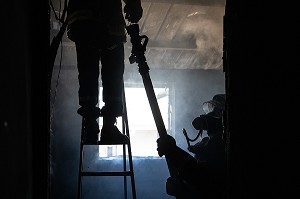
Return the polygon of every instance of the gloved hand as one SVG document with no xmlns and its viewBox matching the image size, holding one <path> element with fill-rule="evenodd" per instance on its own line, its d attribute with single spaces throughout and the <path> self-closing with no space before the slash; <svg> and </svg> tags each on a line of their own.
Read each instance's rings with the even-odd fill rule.
<svg viewBox="0 0 300 199">
<path fill-rule="evenodd" d="M 132 23 L 138 23 L 138 22 L 141 18 L 143 14 L 143 9 L 141 5 L 140 0 L 127 0 L 126 3 L 126 5 L 124 7 L 125 19 Z"/>
<path fill-rule="evenodd" d="M 176 143 L 175 139 L 171 136 L 170 135 L 166 135 L 166 136 L 158 138 L 157 141 L 157 150 L 160 157 L 162 157 L 164 155 L 168 155 L 175 152 L 176 147 Z"/>
</svg>

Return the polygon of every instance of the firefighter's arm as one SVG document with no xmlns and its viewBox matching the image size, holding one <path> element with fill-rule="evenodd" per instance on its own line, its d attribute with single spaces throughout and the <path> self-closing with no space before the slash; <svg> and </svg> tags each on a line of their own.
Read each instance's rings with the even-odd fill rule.
<svg viewBox="0 0 300 199">
<path fill-rule="evenodd" d="M 157 140 L 157 150 L 160 157 L 165 156 L 172 164 L 179 174 L 189 175 L 187 171 L 187 170 L 191 170 L 188 168 L 196 168 L 198 165 L 196 161 L 193 156 L 192 156 L 188 153 L 182 149 L 177 146 L 175 140 L 172 136 L 168 135 L 167 136 L 161 137 Z"/>
<path fill-rule="evenodd" d="M 141 18 L 143 14 L 143 9 L 141 5 L 141 1 L 139 0 L 123 0 L 125 4 L 125 5 L 124 9 L 125 17 L 129 22 L 134 23 L 138 23 L 138 22 Z"/>
</svg>

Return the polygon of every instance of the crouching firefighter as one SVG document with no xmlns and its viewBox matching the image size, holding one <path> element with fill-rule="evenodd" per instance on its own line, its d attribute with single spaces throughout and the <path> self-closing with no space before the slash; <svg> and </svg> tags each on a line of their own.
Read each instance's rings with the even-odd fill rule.
<svg viewBox="0 0 300 199">
<path fill-rule="evenodd" d="M 220 165 L 224 163 L 225 153 L 225 141 L 223 121 L 223 114 L 225 107 L 225 94 L 216 94 L 212 100 L 203 103 L 203 109 L 205 113 L 196 118 L 192 121 L 192 125 L 197 131 L 198 129 L 198 134 L 195 139 L 190 139 L 185 131 L 184 134 L 187 140 L 188 144 L 188 151 L 194 153 L 194 156 L 198 163 L 207 164 L 211 166 Z M 200 141 L 193 145 L 190 145 L 190 141 L 192 142 L 196 141 L 200 137 Z M 208 136 L 202 137 L 205 130 L 207 135 Z"/>
<path fill-rule="evenodd" d="M 77 113 L 83 117 L 84 130 L 83 141 L 87 144 L 98 144 L 99 125 L 97 121 L 98 117 L 103 116 L 103 126 L 101 130 L 101 135 L 100 142 L 106 144 L 129 143 L 129 138 L 118 130 L 115 124 L 117 117 L 124 115 L 123 86 L 124 62 L 124 44 L 126 41 L 125 26 L 126 28 L 123 12 L 123 8 L 125 13 L 125 18 L 132 23 L 136 23 L 141 19 L 143 12 L 140 0 L 126 0 L 124 9 L 121 0 L 69 0 L 67 15 L 68 19 L 67 35 L 69 39 L 75 42 L 79 85 L 79 108 Z M 98 79 L 100 74 L 99 67 L 99 62 L 101 62 L 101 76 L 103 91 L 103 99 L 104 105 L 101 109 L 97 106 L 99 93 L 99 83 Z"/>
<path fill-rule="evenodd" d="M 210 109 L 203 115 L 194 119 L 192 123 L 194 127 L 202 133 L 202 130 L 206 130 L 209 137 L 205 139 L 193 146 L 189 146 L 188 150 L 198 154 L 194 157 L 184 150 L 178 147 L 174 138 L 169 135 L 163 139 L 159 138 L 157 141 L 158 151 L 159 156 L 166 155 L 177 171 L 177 176 L 168 177 L 166 184 L 166 190 L 168 194 L 176 197 L 176 199 L 186 198 L 193 199 L 199 198 L 204 199 L 218 199 L 225 198 L 225 180 L 226 172 L 225 149 L 225 143 L 222 137 L 223 130 L 222 117 L 219 117 L 223 110 L 220 113 L 218 107 L 213 108 L 210 104 Z M 203 107 L 207 108 L 205 103 Z M 208 101 L 211 103 L 216 101 Z"/>
</svg>

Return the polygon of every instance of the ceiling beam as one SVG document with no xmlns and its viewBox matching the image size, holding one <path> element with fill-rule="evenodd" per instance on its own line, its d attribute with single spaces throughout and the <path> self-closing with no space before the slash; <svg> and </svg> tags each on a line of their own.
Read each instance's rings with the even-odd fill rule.
<svg viewBox="0 0 300 199">
<path fill-rule="evenodd" d="M 165 42 L 149 41 L 147 45 L 147 48 L 156 49 L 160 49 L 177 50 L 199 50 L 196 45 L 192 42 L 180 42 L 182 43 L 176 42 Z M 73 42 L 62 42 L 62 46 L 69 47 L 75 47 L 75 43 Z M 132 44 L 128 41 L 125 45 L 129 47 L 131 47 Z"/>
<path fill-rule="evenodd" d="M 176 4 L 193 5 L 213 6 L 220 6 L 224 7 L 225 5 L 225 1 L 227 0 L 141 0 L 142 2 L 155 3 L 165 3 Z"/>
</svg>

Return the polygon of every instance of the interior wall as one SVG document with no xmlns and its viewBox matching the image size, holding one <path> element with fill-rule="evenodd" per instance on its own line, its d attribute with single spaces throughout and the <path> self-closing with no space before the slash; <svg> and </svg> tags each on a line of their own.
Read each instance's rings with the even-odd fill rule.
<svg viewBox="0 0 300 199">
<path fill-rule="evenodd" d="M 51 141 L 51 198 L 59 199 L 72 198 L 76 197 L 77 191 L 78 166 L 81 124 L 81 118 L 76 112 L 78 108 L 78 92 L 77 71 L 75 66 L 64 66 L 59 74 L 57 65 L 52 80 L 52 96 L 51 104 L 52 108 Z M 150 70 L 150 75 L 153 83 L 164 81 L 173 85 L 175 89 L 175 137 L 179 146 L 187 151 L 187 144 L 182 132 L 183 127 L 187 129 L 191 136 L 195 136 L 197 132 L 191 127 L 191 121 L 196 117 L 204 113 L 202 109 L 202 103 L 212 98 L 215 93 L 225 93 L 225 81 L 223 71 L 189 70 Z M 168 176 L 168 171 L 165 159 L 160 158 L 156 159 L 133 159 L 135 173 L 137 197 L 145 199 L 152 198 L 166 199 L 172 197 L 166 194 L 165 187 L 165 182 Z M 101 181 L 93 178 L 90 182 L 86 181 L 89 185 L 84 194 L 99 194 L 99 197 L 108 199 L 120 196 L 117 194 L 122 194 L 121 189 L 123 185 L 119 184 L 119 193 L 111 192 L 117 183 L 110 180 Z M 132 81 L 141 82 L 141 77 L 137 70 L 130 70 L 125 72 L 124 81 Z M 96 161 L 93 163 L 101 165 L 101 162 Z M 96 190 L 92 188 L 96 186 Z"/>
</svg>

